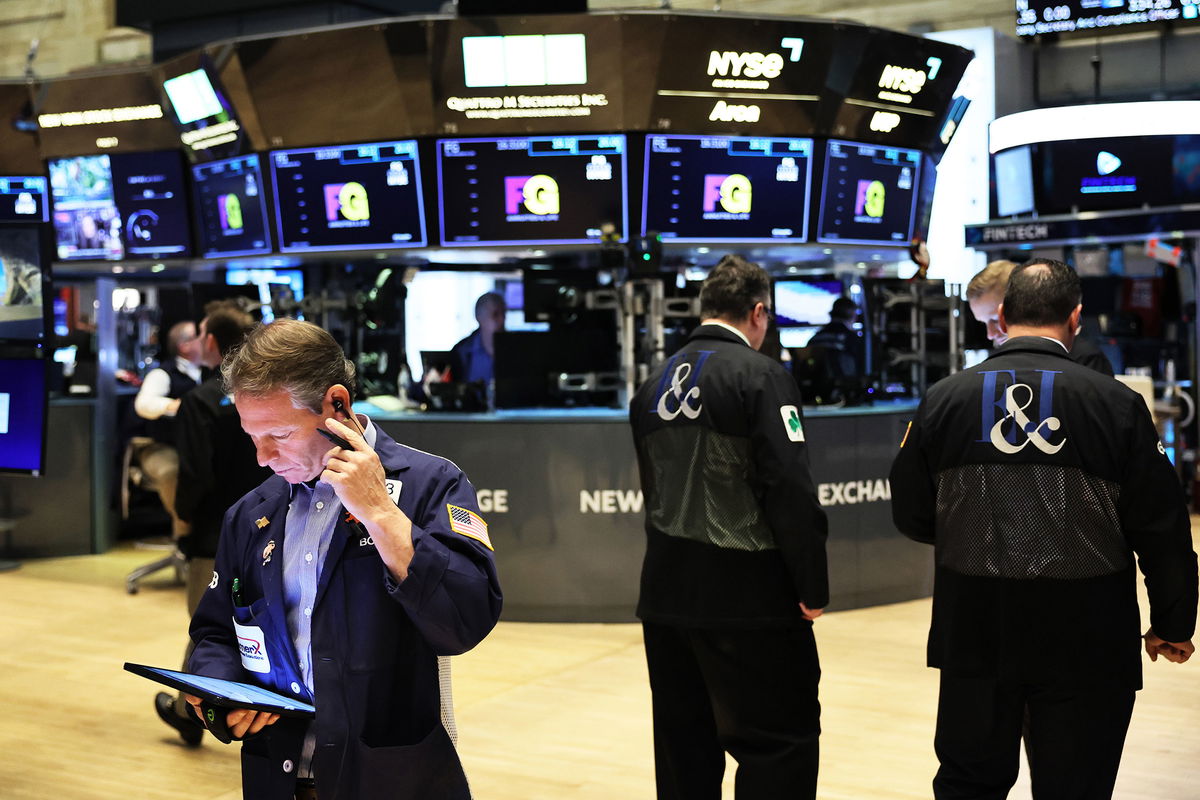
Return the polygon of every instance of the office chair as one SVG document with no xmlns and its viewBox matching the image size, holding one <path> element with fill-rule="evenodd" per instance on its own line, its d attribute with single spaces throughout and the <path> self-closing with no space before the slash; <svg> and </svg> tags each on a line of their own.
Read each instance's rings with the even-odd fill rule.
<svg viewBox="0 0 1200 800">
<path fill-rule="evenodd" d="M 153 480 L 137 465 L 140 452 L 155 441 L 148 437 L 135 436 L 131 438 L 124 451 L 122 469 L 121 496 L 121 521 L 129 519 L 131 494 L 133 489 L 151 492 L 155 491 Z M 174 540 L 167 543 L 156 543 L 149 541 L 141 541 L 137 546 L 149 549 L 170 550 L 169 554 L 136 568 L 125 577 L 126 592 L 130 594 L 137 594 L 139 587 L 139 583 L 148 576 L 164 569 L 173 569 L 176 583 L 185 583 L 187 564 L 186 559 Z"/>
</svg>

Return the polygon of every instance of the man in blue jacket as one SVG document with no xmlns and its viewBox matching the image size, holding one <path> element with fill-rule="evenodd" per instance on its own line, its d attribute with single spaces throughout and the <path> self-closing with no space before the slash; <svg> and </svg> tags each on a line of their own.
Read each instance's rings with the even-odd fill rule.
<svg viewBox="0 0 1200 800">
<path fill-rule="evenodd" d="M 438 657 L 466 652 L 484 638 L 498 619 L 502 601 L 486 524 L 479 515 L 475 491 L 460 469 L 447 460 L 396 443 L 364 417 L 351 413 L 355 370 L 331 336 L 317 325 L 282 319 L 253 331 L 223 365 L 222 373 L 261 462 L 276 474 L 243 498 L 226 514 L 212 579 L 191 623 L 195 649 L 188 666 L 193 673 L 254 683 L 317 706 L 316 718 L 302 721 L 245 709 L 231 710 L 226 720 L 233 737 L 242 739 L 243 795 L 251 800 L 469 799 L 465 775 L 440 717 Z M 323 428 L 345 439 L 351 449 L 333 446 L 317 432 Z"/>
</svg>

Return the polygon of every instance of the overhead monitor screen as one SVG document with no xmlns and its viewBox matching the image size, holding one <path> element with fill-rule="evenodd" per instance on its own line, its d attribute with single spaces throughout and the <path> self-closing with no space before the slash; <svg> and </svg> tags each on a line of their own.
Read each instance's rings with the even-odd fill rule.
<svg viewBox="0 0 1200 800">
<path fill-rule="evenodd" d="M 43 338 L 45 327 L 44 292 L 46 284 L 41 267 L 41 255 L 37 230 L 32 228 L 0 228 L 0 341 L 6 340 L 35 342 Z"/>
<path fill-rule="evenodd" d="M 204 160 L 229 156 L 240 152 L 243 133 L 231 104 L 225 97 L 214 70 L 205 63 L 199 68 L 165 79 L 162 85 L 179 131 L 181 141 L 192 160 Z"/>
<path fill-rule="evenodd" d="M 817 238 L 822 243 L 907 244 L 911 236 L 922 155 L 915 150 L 830 140 L 827 147 Z"/>
<path fill-rule="evenodd" d="M 730 242 L 804 241 L 807 235 L 813 143 L 812 139 L 699 136 L 648 136 L 643 189 L 642 233 L 658 232 L 664 240 Z"/>
<path fill-rule="evenodd" d="M 0 176 L 0 222 L 47 222 L 48 218 L 47 178 L 40 176 L 24 176 L 6 177 Z"/>
<path fill-rule="evenodd" d="M 45 418 L 47 402 L 46 365 L 42 358 L 18 358 L 0 357 L 0 471 L 36 475 L 43 471 L 45 443 Z"/>
<path fill-rule="evenodd" d="M 191 255 L 190 232 L 181 157 L 179 151 L 161 151 L 152 153 L 95 155 L 50 160 L 49 167 L 58 259 L 62 260 L 181 257 Z"/>
<path fill-rule="evenodd" d="M 273 151 L 270 155 L 279 248 L 284 252 L 420 247 L 427 243 L 419 161 L 416 140 L 319 148 Z"/>
<path fill-rule="evenodd" d="M 444 246 L 590 243 L 599 242 L 608 229 L 613 240 L 626 241 L 627 233 L 625 136 L 619 135 L 438 140 L 437 145 L 441 241 Z"/>
<path fill-rule="evenodd" d="M 205 258 L 269 253 L 272 247 L 268 231 L 266 202 L 258 154 L 192 166 L 197 223 L 197 238 L 201 255 Z"/>
<path fill-rule="evenodd" d="M 996 214 L 1001 217 L 1032 213 L 1035 209 L 1033 173 L 1031 151 L 1027 144 L 996 153 L 993 158 L 996 198 Z"/>
<path fill-rule="evenodd" d="M 1200 6 L 1193 0 L 1016 0 L 1017 30 L 1018 36 L 1031 36 L 1041 34 L 1084 32 L 1096 33 L 1126 26 L 1150 23 L 1195 23 L 1200 16 Z"/>
<path fill-rule="evenodd" d="M 1077 209 L 1081 211 L 1168 205 L 1173 201 L 1173 165 L 1174 137 L 1124 137 L 1108 139 L 1092 139 L 1042 143 L 1037 146 L 1041 157 L 1042 205 L 1038 210 L 1045 213 L 1065 213 Z"/>
</svg>

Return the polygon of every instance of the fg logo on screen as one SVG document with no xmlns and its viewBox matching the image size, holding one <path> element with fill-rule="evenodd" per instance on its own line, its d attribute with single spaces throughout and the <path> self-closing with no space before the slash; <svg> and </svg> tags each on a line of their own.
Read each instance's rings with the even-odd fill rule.
<svg viewBox="0 0 1200 800">
<path fill-rule="evenodd" d="M 702 207 L 704 213 L 750 214 L 752 204 L 752 183 L 746 175 L 736 174 L 705 174 Z"/>
<path fill-rule="evenodd" d="M 525 214 L 541 217 L 560 214 L 560 196 L 558 183 L 553 177 L 543 174 L 529 176 L 510 176 L 504 178 L 504 198 L 506 214 L 510 216 Z"/>
<path fill-rule="evenodd" d="M 324 194 L 326 217 L 329 227 L 348 227 L 368 224 L 370 220 L 370 210 L 367 190 L 361 183 L 354 181 L 324 185 Z"/>
<path fill-rule="evenodd" d="M 240 233 L 244 226 L 241 204 L 238 195 L 230 193 L 217 196 L 217 202 L 220 227 L 223 234 L 233 234 Z"/>
<path fill-rule="evenodd" d="M 883 182 L 876 180 L 858 180 L 855 203 L 855 218 L 864 221 L 879 221 L 883 216 L 884 212 L 886 191 Z"/>
</svg>

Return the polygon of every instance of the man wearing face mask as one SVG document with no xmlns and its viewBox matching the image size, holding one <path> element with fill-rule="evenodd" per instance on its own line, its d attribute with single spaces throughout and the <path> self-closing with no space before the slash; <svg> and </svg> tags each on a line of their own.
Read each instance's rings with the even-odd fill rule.
<svg viewBox="0 0 1200 800">
<path fill-rule="evenodd" d="M 317 706 L 315 720 L 301 721 L 245 709 L 230 711 L 225 721 L 233 737 L 242 739 L 243 796 L 249 800 L 325 800 L 334 796 L 359 800 L 469 800 L 466 780 L 451 739 L 440 718 L 439 657 L 465 652 L 482 640 L 498 619 L 502 602 L 486 523 L 479 515 L 475 491 L 461 470 L 449 461 L 396 443 L 364 416 L 351 413 L 355 370 L 329 333 L 311 323 L 283 319 L 257 329 L 223 363 L 222 374 L 261 463 L 276 474 L 239 501 L 224 519 L 213 576 L 191 623 L 194 651 L 188 666 L 192 673 L 253 683 Z M 350 447 L 332 446 L 320 430 L 340 436 Z"/>
<path fill-rule="evenodd" d="M 1004 344 L 1009 337 L 999 321 L 999 308 L 1003 300 L 1009 278 L 1016 265 L 1015 261 L 997 260 L 990 263 L 972 278 L 966 288 L 966 298 L 974 318 L 987 327 L 987 337 L 994 347 Z M 1081 335 L 1077 332 L 1069 354 L 1073 361 L 1110 377 L 1115 374 L 1109 360 L 1093 341 Z"/>
</svg>

